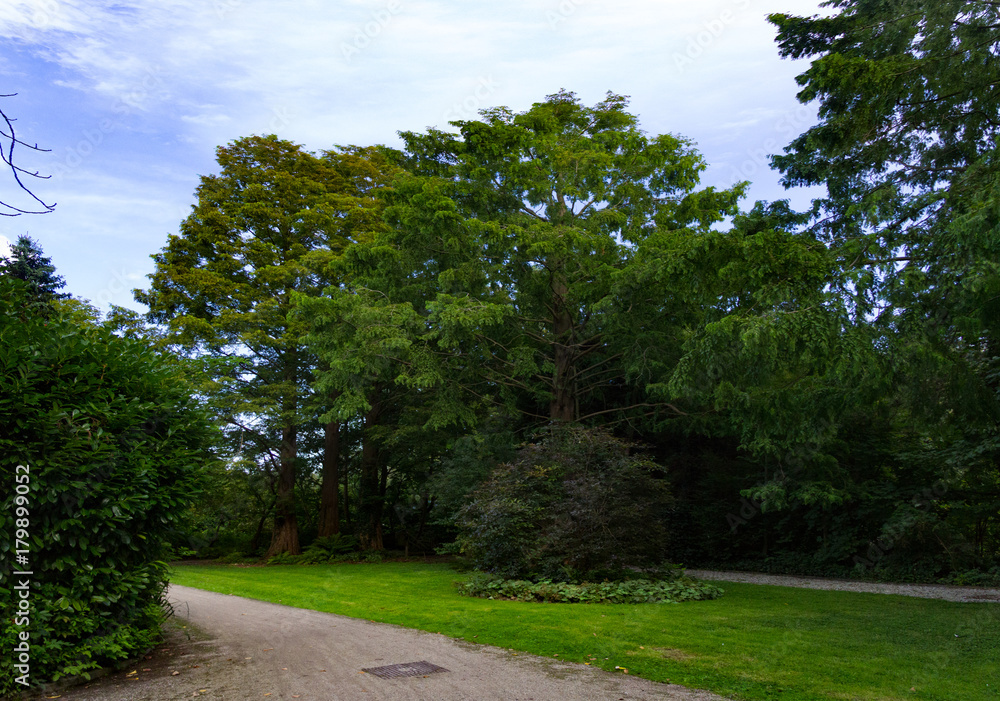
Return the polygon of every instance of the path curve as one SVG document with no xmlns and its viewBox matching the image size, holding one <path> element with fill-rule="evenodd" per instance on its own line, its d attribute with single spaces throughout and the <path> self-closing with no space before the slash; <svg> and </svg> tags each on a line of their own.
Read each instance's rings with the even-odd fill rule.
<svg viewBox="0 0 1000 701">
<path fill-rule="evenodd" d="M 1000 602 L 1000 588 L 991 588 L 930 584 L 900 584 L 865 582 L 862 581 L 742 572 L 687 569 L 686 574 L 697 579 L 818 589 L 904 595 L 923 598 L 930 598 L 961 602 Z"/>
<path fill-rule="evenodd" d="M 526 701 L 628 700 L 643 701 L 726 701 L 715 694 L 608 672 L 600 669 L 452 639 L 442 635 L 173 585 L 168 589 L 177 625 L 166 647 L 135 666 L 86 686 L 52 692 L 67 701 L 178 701 L 196 698 L 231 701 L 263 700 L 335 701 L 376 700 L 466 701 L 471 700 Z M 398 679 L 380 679 L 361 669 L 423 661 L 445 668 L 448 672 Z"/>
</svg>

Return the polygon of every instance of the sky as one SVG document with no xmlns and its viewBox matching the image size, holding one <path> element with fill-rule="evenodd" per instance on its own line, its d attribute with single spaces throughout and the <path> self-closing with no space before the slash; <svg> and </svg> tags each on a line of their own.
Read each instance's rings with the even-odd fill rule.
<svg viewBox="0 0 1000 701">
<path fill-rule="evenodd" d="M 597 104 L 609 91 L 630 96 L 630 109 L 650 135 L 669 133 L 692 139 L 709 164 L 701 184 L 725 188 L 743 179 L 753 182 L 746 208 L 756 200 L 788 199 L 802 209 L 816 192 L 783 189 L 767 160 L 815 122 L 815 106 L 799 104 L 795 79 L 809 64 L 780 59 L 768 13 L 823 14 L 817 0 L 514 0 L 505 2 L 416 0 L 4 0 L 0 5 L 0 94 L 0 108 L 13 119 L 17 137 L 48 151 L 14 150 L 16 165 L 48 177 L 26 181 L 43 201 L 57 204 L 50 214 L 0 218 L 0 246 L 25 234 L 37 240 L 68 284 L 64 290 L 105 310 L 113 303 L 142 311 L 130 290 L 147 287 L 155 255 L 191 210 L 200 176 L 218 173 L 214 149 L 250 134 L 276 134 L 316 152 L 337 145 L 402 144 L 396 132 L 448 127 L 448 121 L 477 118 L 480 109 L 503 105 L 520 112 L 563 88 L 575 92 L 586 105 Z M 0 172 L 0 200 L 26 208 L 31 205 L 7 173 Z"/>
</svg>

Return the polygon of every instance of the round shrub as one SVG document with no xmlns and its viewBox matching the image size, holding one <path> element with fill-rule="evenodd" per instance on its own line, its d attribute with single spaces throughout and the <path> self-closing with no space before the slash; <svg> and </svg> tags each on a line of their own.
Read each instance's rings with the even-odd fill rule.
<svg viewBox="0 0 1000 701">
<path fill-rule="evenodd" d="M 573 427 L 552 427 L 541 440 L 520 449 L 514 461 L 497 467 L 460 512 L 458 545 L 476 569 L 512 579 L 544 579 L 566 582 L 633 578 L 639 571 L 657 568 L 665 558 L 667 535 L 664 525 L 669 494 L 663 471 L 631 446 L 602 430 Z"/>
<path fill-rule="evenodd" d="M 192 501 L 203 466 L 211 457 L 212 427 L 186 391 L 181 369 L 160 358 L 142 342 L 121 339 L 101 328 L 81 326 L 55 315 L 43 316 L 25 310 L 22 287 L 0 276 L 0 480 L 0 604 L 0 695 L 22 688 L 12 654 L 21 632 L 29 633 L 30 683 L 39 684 L 129 658 L 154 643 L 163 614 L 167 541 Z M 24 579 L 30 582 L 29 622 L 14 616 L 15 587 Z M 15 518 L 19 507 L 28 542 L 27 563 L 15 561 Z M 27 467 L 26 494 L 15 493 L 18 465 Z M 31 576 L 11 577 L 16 570 L 31 570 Z"/>
</svg>

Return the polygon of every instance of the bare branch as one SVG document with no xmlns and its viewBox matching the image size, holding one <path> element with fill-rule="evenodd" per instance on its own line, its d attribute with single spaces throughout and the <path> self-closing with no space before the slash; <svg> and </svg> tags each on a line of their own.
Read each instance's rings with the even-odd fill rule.
<svg viewBox="0 0 1000 701">
<path fill-rule="evenodd" d="M 39 209 L 24 209 L 0 200 L 0 216 L 14 217 L 23 214 L 43 214 L 53 211 L 55 204 L 47 204 L 30 190 L 21 179 L 21 175 L 42 179 L 47 179 L 51 176 L 41 176 L 38 171 L 32 172 L 15 165 L 14 154 L 15 146 L 22 146 L 30 150 L 38 152 L 48 152 L 48 150 L 22 141 L 16 135 L 13 124 L 14 120 L 7 116 L 0 107 L 0 158 L 9 169 L 18 187 L 42 207 Z M 0 98 L 13 97 L 15 94 L 0 94 Z"/>
</svg>

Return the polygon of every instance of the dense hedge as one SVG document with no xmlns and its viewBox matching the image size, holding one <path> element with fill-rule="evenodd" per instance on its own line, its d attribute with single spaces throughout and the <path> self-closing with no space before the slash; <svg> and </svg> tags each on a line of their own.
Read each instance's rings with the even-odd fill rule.
<svg viewBox="0 0 1000 701">
<path fill-rule="evenodd" d="M 154 642 L 162 616 L 167 540 L 196 493 L 199 475 L 211 453 L 212 428 L 189 395 L 179 369 L 161 359 L 141 342 L 123 340 L 103 329 L 81 326 L 52 314 L 40 315 L 25 309 L 23 285 L 0 276 L 0 480 L 0 601 L 3 607 L 0 632 L 0 695 L 24 688 L 13 680 L 26 670 L 13 668 L 15 640 L 21 631 L 29 632 L 29 682 L 36 684 L 75 675 L 134 654 Z M 30 579 L 30 624 L 15 615 L 15 585 Z M 23 527 L 29 544 L 28 566 L 14 560 L 17 529 Z M 19 464 L 28 468 L 27 490 L 28 494 L 16 494 L 15 473 Z M 11 578 L 16 570 L 31 570 L 32 576 Z"/>
</svg>

